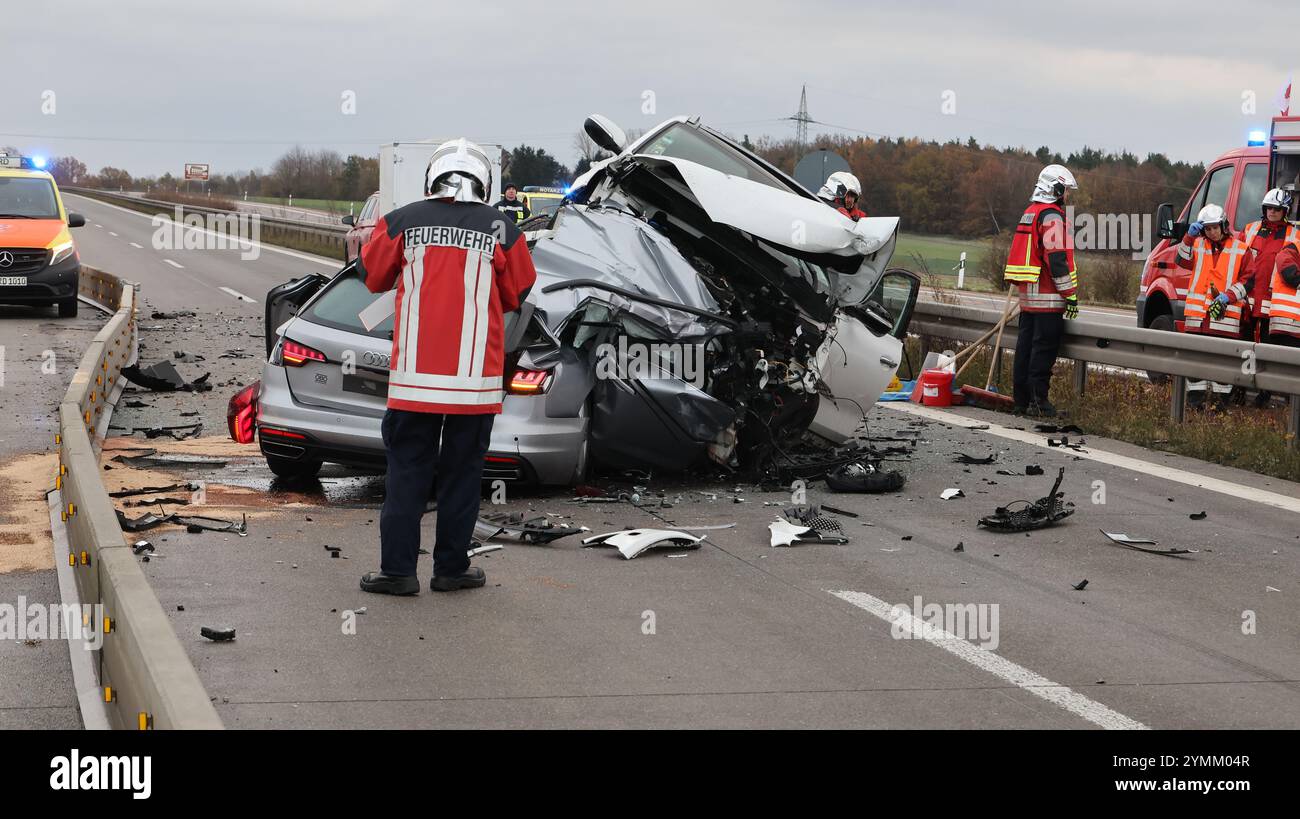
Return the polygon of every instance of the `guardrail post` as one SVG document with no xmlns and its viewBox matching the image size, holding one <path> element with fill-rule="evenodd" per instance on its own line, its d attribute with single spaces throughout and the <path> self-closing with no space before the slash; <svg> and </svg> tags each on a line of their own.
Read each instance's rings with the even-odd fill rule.
<svg viewBox="0 0 1300 819">
<path fill-rule="evenodd" d="M 1300 396 L 1296 395 L 1289 395 L 1288 402 L 1287 447 L 1294 450 L 1297 446 L 1297 434 L 1300 433 Z"/>
<path fill-rule="evenodd" d="M 1074 393 L 1078 396 L 1082 396 L 1085 392 L 1088 365 L 1087 361 L 1077 360 L 1074 363 L 1073 381 Z"/>
<path fill-rule="evenodd" d="M 1174 375 L 1171 381 L 1171 419 L 1176 423 L 1183 423 L 1185 415 L 1186 377 Z"/>
</svg>

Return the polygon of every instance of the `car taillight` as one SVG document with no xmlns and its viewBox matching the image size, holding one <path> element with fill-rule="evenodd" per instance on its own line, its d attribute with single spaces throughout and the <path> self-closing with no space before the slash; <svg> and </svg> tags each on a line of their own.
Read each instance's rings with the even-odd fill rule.
<svg viewBox="0 0 1300 819">
<path fill-rule="evenodd" d="M 314 349 L 285 338 L 281 345 L 279 358 L 285 366 L 302 366 L 308 361 L 326 362 L 324 354 Z"/>
<path fill-rule="evenodd" d="M 295 440 L 306 440 L 307 436 L 301 433 L 264 426 L 259 431 L 263 438 L 272 437 Z"/>
<path fill-rule="evenodd" d="M 520 368 L 516 370 L 509 383 L 508 393 L 518 395 L 535 395 L 544 394 L 549 384 L 550 371 L 534 370 Z"/>
<path fill-rule="evenodd" d="M 254 442 L 256 429 L 255 424 L 257 413 L 257 398 L 260 385 L 260 380 L 246 387 L 231 397 L 228 403 L 227 414 L 228 427 L 231 438 L 238 443 L 245 444 Z"/>
</svg>

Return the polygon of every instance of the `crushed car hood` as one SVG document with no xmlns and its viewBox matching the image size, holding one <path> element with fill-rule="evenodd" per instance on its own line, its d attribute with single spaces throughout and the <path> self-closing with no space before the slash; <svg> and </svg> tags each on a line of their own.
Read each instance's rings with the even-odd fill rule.
<svg viewBox="0 0 1300 819">
<path fill-rule="evenodd" d="M 665 328 L 672 337 L 705 333 L 708 319 L 679 310 L 632 299 L 610 291 L 581 286 L 548 291 L 552 285 L 577 280 L 594 280 L 635 293 L 708 312 L 718 311 L 718 306 L 694 268 L 668 239 L 638 218 L 615 210 L 573 206 L 562 209 L 553 228 L 531 248 L 538 277 L 530 298 L 552 319 L 560 319 L 574 312 L 585 299 L 594 297 Z"/>
<path fill-rule="evenodd" d="M 856 273 L 837 273 L 832 297 L 839 305 L 855 305 L 864 301 L 893 256 L 899 221 L 897 217 L 866 218 L 855 222 L 824 203 L 758 182 L 727 174 L 691 161 L 673 157 L 637 154 L 630 158 L 651 167 L 672 166 L 705 212 L 716 222 L 735 228 L 797 253 L 829 254 L 846 257 L 861 257 L 863 263 Z"/>
</svg>

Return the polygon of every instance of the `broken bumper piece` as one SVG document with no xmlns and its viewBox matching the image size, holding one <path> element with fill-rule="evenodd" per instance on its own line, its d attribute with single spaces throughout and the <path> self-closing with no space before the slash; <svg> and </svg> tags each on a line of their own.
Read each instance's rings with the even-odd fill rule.
<svg viewBox="0 0 1300 819">
<path fill-rule="evenodd" d="M 625 559 L 632 559 L 652 548 L 698 548 L 704 537 L 697 537 L 681 531 L 656 529 L 636 529 L 619 531 L 588 537 L 581 542 L 584 547 L 601 546 L 610 546 L 618 549 Z"/>
</svg>

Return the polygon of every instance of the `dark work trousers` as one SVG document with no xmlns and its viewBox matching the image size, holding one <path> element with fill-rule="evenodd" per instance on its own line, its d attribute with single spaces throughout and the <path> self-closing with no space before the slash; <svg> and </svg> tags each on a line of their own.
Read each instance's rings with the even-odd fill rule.
<svg viewBox="0 0 1300 819">
<path fill-rule="evenodd" d="M 1048 394 L 1053 367 L 1059 350 L 1065 320 L 1061 312 L 1022 312 L 1019 317 L 1019 331 L 1014 360 L 1013 380 L 1014 386 L 1014 404 L 1019 407 L 1048 403 Z"/>
<path fill-rule="evenodd" d="M 435 576 L 458 575 L 469 569 L 468 551 L 479 509 L 484 458 L 489 446 L 494 414 L 448 415 L 387 409 L 381 427 L 387 458 L 386 493 L 380 520 L 381 571 L 388 576 L 415 576 L 417 569 L 421 519 L 436 480 L 437 507 L 436 538 L 433 554 Z"/>
</svg>

